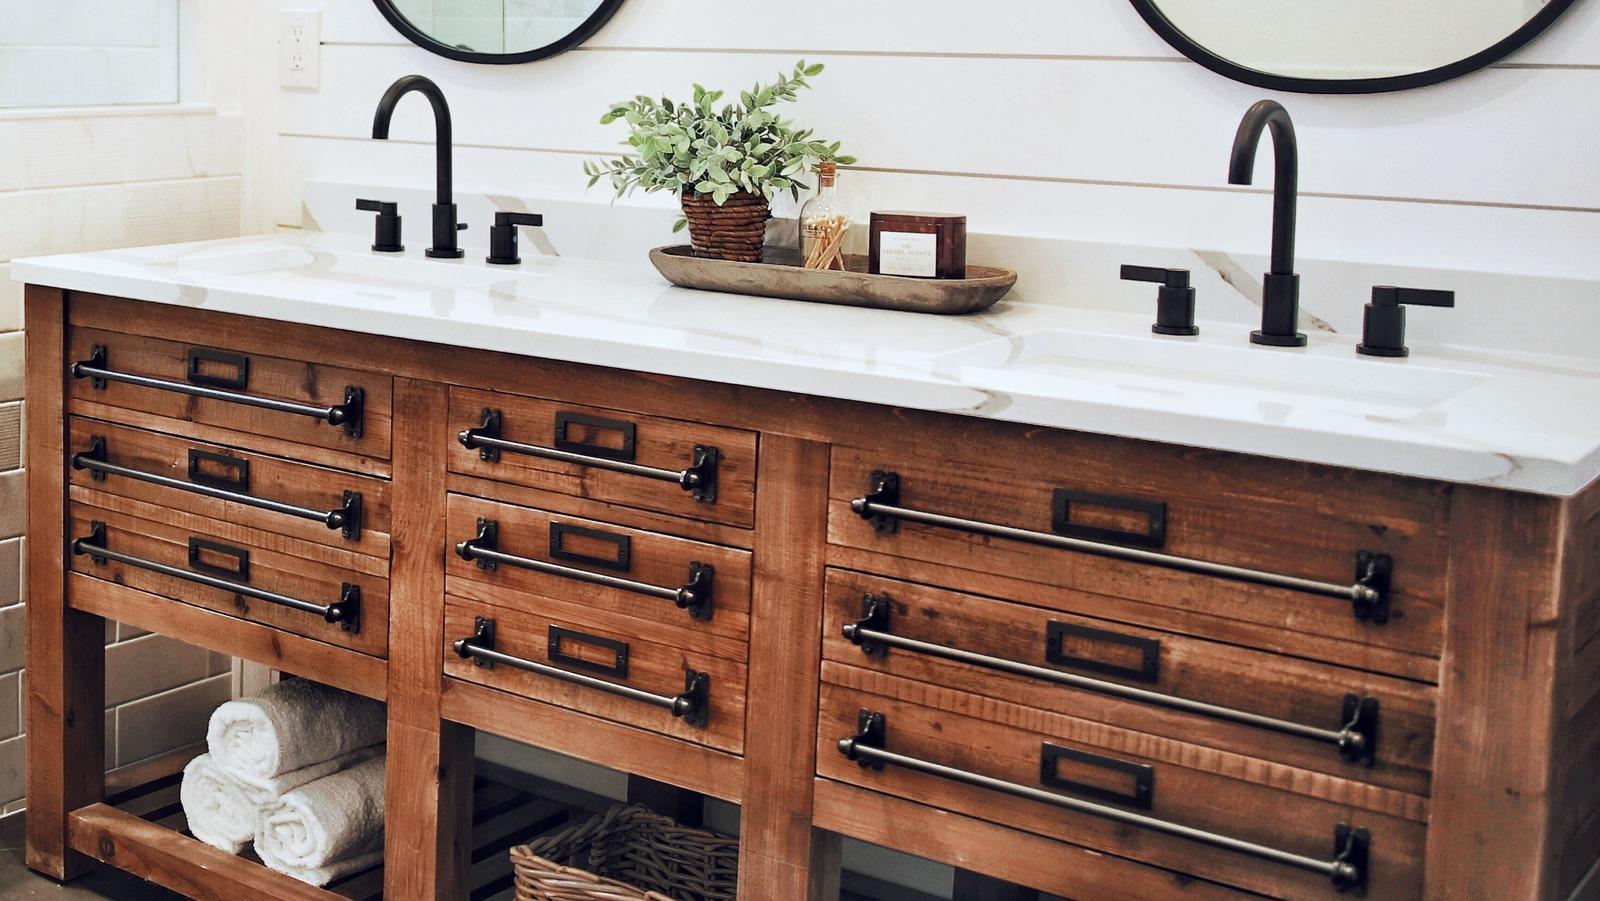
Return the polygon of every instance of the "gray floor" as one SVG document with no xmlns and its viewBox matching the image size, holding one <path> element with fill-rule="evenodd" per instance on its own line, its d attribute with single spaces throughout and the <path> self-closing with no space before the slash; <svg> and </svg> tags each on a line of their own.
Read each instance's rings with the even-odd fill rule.
<svg viewBox="0 0 1600 901">
<path fill-rule="evenodd" d="M 115 899 L 119 901 L 183 901 L 180 896 L 108 867 L 98 867 L 91 873 L 64 886 L 26 869 L 23 852 L 24 818 L 20 813 L 0 818 L 0 897 L 9 901 L 32 899 Z"/>
</svg>

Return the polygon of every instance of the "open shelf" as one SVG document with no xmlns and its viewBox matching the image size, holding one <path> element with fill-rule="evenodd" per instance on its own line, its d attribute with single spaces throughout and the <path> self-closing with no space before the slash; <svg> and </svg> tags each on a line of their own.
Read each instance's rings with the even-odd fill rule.
<svg viewBox="0 0 1600 901">
<path fill-rule="evenodd" d="M 263 866 L 250 852 L 234 856 L 196 840 L 189 834 L 179 798 L 182 763 L 170 758 L 165 773 L 110 793 L 104 801 L 72 812 L 69 833 L 73 849 L 190 897 L 230 897 L 227 887 L 245 893 L 238 897 L 272 897 L 297 901 L 374 900 L 383 896 L 383 865 L 345 877 L 323 889 L 312 887 Z M 566 823 L 573 815 L 573 807 L 532 794 L 514 775 L 493 764 L 480 761 L 475 787 L 469 896 L 473 901 L 510 898 L 513 883 L 508 851 L 511 846 Z"/>
</svg>

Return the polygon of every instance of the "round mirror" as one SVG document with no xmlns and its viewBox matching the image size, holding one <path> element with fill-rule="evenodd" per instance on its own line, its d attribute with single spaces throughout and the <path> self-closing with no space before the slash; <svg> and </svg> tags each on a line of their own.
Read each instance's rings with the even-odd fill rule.
<svg viewBox="0 0 1600 901">
<path fill-rule="evenodd" d="M 1132 0 L 1134 6 L 1157 33 L 1188 57 L 1225 76 L 1260 87 L 1310 93 L 1362 93 L 1398 90 L 1441 82 L 1492 64 L 1536 38 L 1577 0 L 1231 0 Z"/>
<path fill-rule="evenodd" d="M 411 41 L 432 52 L 462 61 L 502 64 L 526 62 L 555 55 L 579 45 L 601 27 L 614 13 L 623 0 L 374 0 L 378 8 L 389 22 Z"/>
</svg>

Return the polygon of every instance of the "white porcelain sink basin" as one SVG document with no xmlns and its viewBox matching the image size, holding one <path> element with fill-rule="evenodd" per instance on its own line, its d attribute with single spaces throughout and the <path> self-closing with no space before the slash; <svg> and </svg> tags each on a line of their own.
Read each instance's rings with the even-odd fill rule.
<svg viewBox="0 0 1600 901">
<path fill-rule="evenodd" d="M 1379 415 L 1403 415 L 1427 410 L 1473 387 L 1486 377 L 1482 374 L 1419 364 L 1411 360 L 1384 360 L 1331 353 L 1333 348 L 1285 351 L 1246 345 L 1207 344 L 1197 340 L 1136 337 L 1056 330 L 1042 330 L 974 345 L 944 354 L 940 368 L 997 389 L 1038 386 L 1041 381 L 1058 382 L 1064 392 L 1073 393 L 1073 387 L 1198 398 L 1211 403 L 1248 399 L 1269 400 L 1279 396 L 1304 403 L 1308 395 L 1337 405 L 1342 401 Z"/>
</svg>

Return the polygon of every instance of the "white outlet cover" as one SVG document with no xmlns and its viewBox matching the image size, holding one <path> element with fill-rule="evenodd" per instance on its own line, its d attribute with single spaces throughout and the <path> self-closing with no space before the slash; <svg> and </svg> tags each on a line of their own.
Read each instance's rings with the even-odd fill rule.
<svg viewBox="0 0 1600 901">
<path fill-rule="evenodd" d="M 280 13 L 278 33 L 278 67 L 281 86 L 286 88 L 317 89 L 320 83 L 320 10 L 285 10 Z"/>
</svg>

